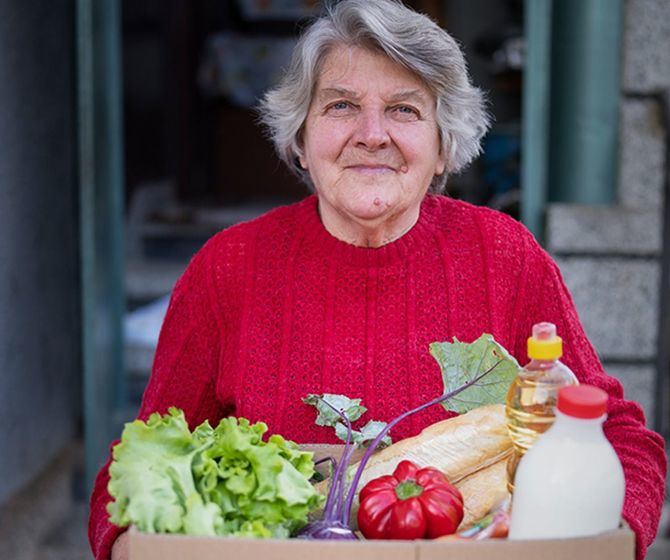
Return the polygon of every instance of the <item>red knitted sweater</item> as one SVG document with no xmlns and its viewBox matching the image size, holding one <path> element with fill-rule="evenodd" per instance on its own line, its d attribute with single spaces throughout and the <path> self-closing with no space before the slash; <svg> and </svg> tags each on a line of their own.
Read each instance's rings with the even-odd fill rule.
<svg viewBox="0 0 670 560">
<path fill-rule="evenodd" d="M 636 533 L 640 557 L 655 535 L 663 500 L 666 462 L 662 437 L 646 429 L 640 406 L 623 400 L 620 382 L 606 375 L 579 322 L 575 308 L 555 264 L 523 226 L 503 214 L 440 196 L 428 196 L 422 204 L 419 222 L 399 240 L 377 249 L 356 248 L 331 236 L 321 224 L 314 195 L 297 204 L 279 208 L 254 221 L 239 224 L 214 236 L 197 255 L 176 285 L 160 337 L 152 374 L 140 409 L 140 418 L 175 405 L 183 409 L 192 428 L 207 418 L 214 424 L 223 416 L 232 414 L 267 423 L 271 431 L 299 442 L 337 442 L 331 430 L 314 425 L 315 411 L 300 401 L 307 393 L 333 392 L 362 398 L 371 418 L 387 420 L 436 396 L 442 391 L 440 370 L 428 351 L 429 342 L 452 340 L 472 341 L 484 332 L 490 333 L 521 362 L 526 362 L 526 340 L 535 321 L 552 321 L 565 341 L 565 361 L 582 381 L 603 387 L 610 395 L 606 432 L 624 466 L 627 484 L 624 516 Z M 121 530 L 108 524 L 106 511 L 108 474 L 107 465 L 99 472 L 91 500 L 89 537 L 96 559 L 108 559 L 111 545 Z M 428 425 L 449 416 L 440 406 L 409 418 L 392 431 L 395 440 L 415 434 Z"/>
</svg>

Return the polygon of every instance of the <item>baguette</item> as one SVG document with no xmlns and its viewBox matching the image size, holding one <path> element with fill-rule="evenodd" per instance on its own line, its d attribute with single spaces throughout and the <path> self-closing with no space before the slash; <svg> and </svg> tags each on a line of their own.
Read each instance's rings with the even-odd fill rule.
<svg viewBox="0 0 670 560">
<path fill-rule="evenodd" d="M 380 476 L 392 473 L 399 462 L 405 459 L 412 461 L 421 467 L 432 466 L 443 472 L 453 485 L 477 471 L 497 462 L 508 455 L 513 446 L 506 428 L 504 405 L 497 404 L 476 408 L 465 414 L 433 424 L 416 436 L 402 440 L 378 452 L 371 457 L 362 475 L 359 488 L 363 487 L 367 482 Z M 357 468 L 358 462 L 352 468 Z"/>
<path fill-rule="evenodd" d="M 464 516 L 458 528 L 459 531 L 469 528 L 474 522 L 482 518 L 509 495 L 507 488 L 507 477 L 506 458 L 509 454 L 502 459 L 466 477 L 455 485 L 462 494 L 464 502 Z"/>
</svg>

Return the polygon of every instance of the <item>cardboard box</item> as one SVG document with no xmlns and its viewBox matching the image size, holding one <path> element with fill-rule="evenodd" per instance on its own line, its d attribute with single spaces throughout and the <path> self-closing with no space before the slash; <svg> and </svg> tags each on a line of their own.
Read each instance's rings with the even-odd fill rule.
<svg viewBox="0 0 670 560">
<path fill-rule="evenodd" d="M 627 527 L 618 530 L 593 537 L 571 539 L 524 541 L 493 540 L 474 542 L 396 541 L 362 541 L 356 542 L 308 541 L 296 539 L 274 540 L 183 536 L 179 535 L 150 535 L 140 533 L 133 528 L 129 531 L 130 560 L 313 560 L 519 560 L 635 560 L 634 534 Z"/>
<path fill-rule="evenodd" d="M 129 531 L 130 560 L 360 560 L 588 560 L 635 560 L 635 535 L 626 525 L 617 530 L 592 537 L 568 539 L 522 541 L 510 541 L 503 539 L 452 542 L 444 541 L 350 541 L 338 542 L 317 540 L 311 541 L 296 539 L 260 539 L 186 536 L 180 535 L 151 535 L 141 533 L 134 528 Z M 338 445 L 304 445 L 304 449 L 314 452 L 316 460 L 326 456 L 340 457 L 342 447 Z"/>
</svg>

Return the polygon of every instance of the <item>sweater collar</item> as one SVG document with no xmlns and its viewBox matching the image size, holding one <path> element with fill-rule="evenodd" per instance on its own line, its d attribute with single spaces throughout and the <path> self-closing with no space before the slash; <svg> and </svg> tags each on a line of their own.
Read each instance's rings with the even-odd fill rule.
<svg viewBox="0 0 670 560">
<path fill-rule="evenodd" d="M 335 237 L 326 230 L 321 221 L 318 211 L 318 199 L 316 195 L 312 195 L 299 204 L 303 211 L 300 218 L 304 227 L 305 239 L 306 244 L 316 250 L 321 256 L 328 255 L 352 266 L 373 268 L 390 266 L 422 252 L 433 236 L 435 211 L 439 203 L 435 195 L 427 195 L 422 202 L 418 221 L 411 229 L 398 239 L 378 248 L 368 248 L 351 245 Z"/>
</svg>

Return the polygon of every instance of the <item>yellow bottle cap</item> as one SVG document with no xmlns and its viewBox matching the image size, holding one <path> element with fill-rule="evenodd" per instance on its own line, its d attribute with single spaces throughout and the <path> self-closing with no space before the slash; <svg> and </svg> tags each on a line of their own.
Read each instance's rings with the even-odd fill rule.
<svg viewBox="0 0 670 560">
<path fill-rule="evenodd" d="M 529 337 L 527 343 L 528 355 L 530 359 L 547 360 L 552 360 L 559 359 L 562 355 L 562 339 L 556 335 L 556 328 L 553 323 L 539 323 L 533 326 L 533 335 Z"/>
</svg>

